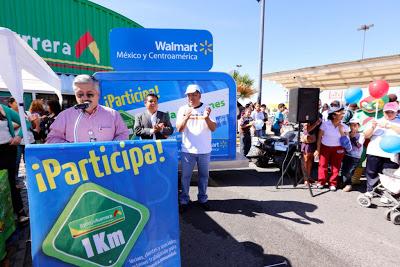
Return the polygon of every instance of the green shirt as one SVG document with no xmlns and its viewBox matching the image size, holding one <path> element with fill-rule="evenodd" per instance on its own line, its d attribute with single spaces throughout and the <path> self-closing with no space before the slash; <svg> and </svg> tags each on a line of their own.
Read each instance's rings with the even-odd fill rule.
<svg viewBox="0 0 400 267">
<path fill-rule="evenodd" d="M 17 125 L 21 125 L 21 123 L 20 118 L 18 113 L 7 106 L 3 104 L 0 104 L 2 107 L 4 111 L 8 122 L 8 126 L 10 134 L 13 137 L 15 137 L 15 133 L 14 129 L 13 122 L 19 124 Z M 23 137 L 22 130 L 21 126 L 18 133 L 18 136 Z M 27 126 L 29 129 L 30 125 L 30 124 L 27 120 Z"/>
</svg>

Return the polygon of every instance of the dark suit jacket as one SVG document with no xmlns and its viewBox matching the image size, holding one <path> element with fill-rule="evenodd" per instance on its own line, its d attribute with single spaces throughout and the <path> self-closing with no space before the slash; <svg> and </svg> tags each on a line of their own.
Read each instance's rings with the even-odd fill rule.
<svg viewBox="0 0 400 267">
<path fill-rule="evenodd" d="M 148 112 L 146 109 L 146 111 L 140 114 L 135 116 L 134 132 L 136 136 L 140 136 L 143 139 L 153 139 L 153 135 L 149 133 L 152 128 L 151 117 Z M 156 139 L 165 139 L 170 135 L 173 133 L 173 128 L 170 122 L 169 115 L 166 113 L 159 111 L 158 110 L 156 115 L 157 121 L 157 123 L 164 123 L 165 127 L 164 128 L 161 132 L 157 132 L 156 135 Z"/>
</svg>

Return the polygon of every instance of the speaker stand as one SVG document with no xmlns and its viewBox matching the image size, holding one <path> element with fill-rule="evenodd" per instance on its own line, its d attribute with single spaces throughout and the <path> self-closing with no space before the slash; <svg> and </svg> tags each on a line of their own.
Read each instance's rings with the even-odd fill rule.
<svg viewBox="0 0 400 267">
<path fill-rule="evenodd" d="M 307 172 L 305 168 L 304 160 L 303 155 L 301 151 L 300 135 L 301 129 L 300 124 L 299 122 L 298 134 L 298 138 L 296 146 L 296 150 L 291 157 L 285 168 L 283 170 L 281 176 L 276 185 L 276 189 L 279 189 L 279 186 L 283 186 L 284 184 L 284 176 L 287 175 L 291 178 L 292 178 L 293 183 L 293 187 L 296 187 L 297 185 L 305 180 L 304 178 L 306 178 L 308 182 L 311 178 L 307 176 Z M 294 162 L 295 166 L 294 171 L 294 177 L 290 177 L 289 173 L 288 172 L 290 167 Z M 314 197 L 310 183 L 306 183 L 309 190 L 311 197 Z"/>
</svg>

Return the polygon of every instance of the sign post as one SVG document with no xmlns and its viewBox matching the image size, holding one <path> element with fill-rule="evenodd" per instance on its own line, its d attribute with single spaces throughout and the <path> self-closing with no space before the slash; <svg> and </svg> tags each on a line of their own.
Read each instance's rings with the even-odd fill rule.
<svg viewBox="0 0 400 267">
<path fill-rule="evenodd" d="M 211 33 L 205 30 L 160 29 L 126 28 L 115 28 L 110 33 L 110 37 L 111 63 L 114 69 L 120 71 L 206 71 L 210 70 L 213 64 L 213 39 Z"/>
<path fill-rule="evenodd" d="M 177 171 L 176 140 L 154 141 L 142 141 L 39 145 L 28 145 L 26 149 L 28 182 L 29 186 L 28 194 L 31 213 L 32 258 L 34 266 L 65 266 L 69 264 L 80 266 L 146 266 L 151 265 L 180 266 L 178 210 L 177 203 Z"/>
<path fill-rule="evenodd" d="M 230 160 L 235 159 L 236 153 L 236 85 L 230 74 L 209 72 L 213 64 L 213 55 L 214 51 L 212 34 L 205 30 L 165 29 L 123 28 L 115 28 L 110 33 L 111 64 L 117 72 L 101 72 L 94 75 L 100 81 L 101 96 L 100 103 L 119 111 L 131 130 L 131 138 L 135 138 L 133 134 L 134 117 L 145 110 L 144 99 L 148 93 L 153 93 L 159 96 L 159 110 L 169 113 L 171 124 L 175 127 L 177 112 L 180 106 L 188 104 L 184 93 L 188 84 L 196 84 L 202 89 L 201 102 L 210 107 L 217 120 L 217 129 L 212 134 L 212 147 L 211 160 Z M 170 138 L 177 138 L 179 151 L 180 149 L 181 134 L 176 131 Z"/>
</svg>

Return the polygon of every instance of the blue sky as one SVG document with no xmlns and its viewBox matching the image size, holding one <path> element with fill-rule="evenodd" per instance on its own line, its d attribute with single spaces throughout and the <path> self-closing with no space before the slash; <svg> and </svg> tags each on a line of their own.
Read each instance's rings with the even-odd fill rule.
<svg viewBox="0 0 400 267">
<path fill-rule="evenodd" d="M 300 68 L 361 59 L 363 33 L 357 30 L 360 25 L 374 23 L 374 27 L 367 31 L 364 58 L 400 54 L 400 0 L 266 0 L 265 17 L 264 58 L 263 73 Z M 208 30 L 213 34 L 214 42 L 214 66 L 211 71 L 231 72 L 239 64 L 243 66 L 238 70 L 242 73 L 248 73 L 256 82 L 258 87 L 258 73 L 260 14 L 260 4 L 255 0 L 204 0 L 200 1 L 184 0 L 93 0 L 91 1 L 111 9 L 137 22 L 147 28 L 165 28 L 204 29 Z M 272 92 L 276 97 L 275 103 L 281 101 L 284 94 L 281 88 L 264 83 L 263 90 L 263 102 L 270 102 Z"/>
</svg>

